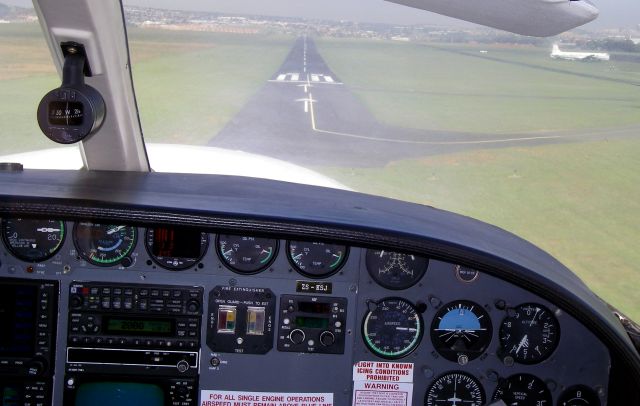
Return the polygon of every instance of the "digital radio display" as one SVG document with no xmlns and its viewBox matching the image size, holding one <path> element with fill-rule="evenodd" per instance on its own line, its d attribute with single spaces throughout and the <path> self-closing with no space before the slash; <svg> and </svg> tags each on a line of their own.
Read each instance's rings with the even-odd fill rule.
<svg viewBox="0 0 640 406">
<path fill-rule="evenodd" d="M 33 355 L 35 344 L 36 310 L 38 291 L 37 286 L 31 286 L 13 285 L 9 284 L 0 286 L 0 327 L 0 356 L 5 356 L 20 357 Z"/>
<path fill-rule="evenodd" d="M 299 316 L 295 318 L 295 324 L 297 327 L 312 328 L 319 328 L 324 329 L 328 328 L 329 324 L 329 318 L 319 318 L 313 317 Z"/>
<path fill-rule="evenodd" d="M 197 230 L 181 228 L 154 228 L 152 251 L 154 256 L 159 257 L 190 258 L 199 258 L 201 255 L 201 232 Z"/>
<path fill-rule="evenodd" d="M 165 319 L 148 319 L 130 318 L 108 317 L 103 317 L 103 329 L 106 333 L 111 334 L 142 335 L 149 335 L 168 336 L 173 335 L 175 328 L 174 321 Z"/>
<path fill-rule="evenodd" d="M 298 310 L 301 312 L 310 313 L 323 314 L 327 314 L 331 313 L 331 306 L 329 303 L 309 302 L 298 302 Z"/>
</svg>

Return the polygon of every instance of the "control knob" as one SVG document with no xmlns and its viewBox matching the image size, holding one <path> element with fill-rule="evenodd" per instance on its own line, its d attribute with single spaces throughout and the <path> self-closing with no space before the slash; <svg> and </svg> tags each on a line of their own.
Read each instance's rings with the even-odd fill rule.
<svg viewBox="0 0 640 406">
<path fill-rule="evenodd" d="M 294 344 L 298 344 L 302 343 L 305 339 L 305 334 L 302 330 L 298 329 L 295 329 L 290 332 L 289 337 L 290 341 Z"/>
<path fill-rule="evenodd" d="M 187 311 L 192 313 L 196 312 L 200 309 L 200 305 L 199 301 L 195 300 L 196 299 L 192 299 L 188 301 L 186 305 Z"/>
<path fill-rule="evenodd" d="M 325 331 L 321 333 L 320 337 L 320 341 L 323 346 L 328 346 L 326 347 L 333 345 L 335 342 L 335 337 L 333 333 L 329 331 Z"/>
<path fill-rule="evenodd" d="M 28 367 L 27 374 L 30 376 L 34 377 L 43 375 L 46 370 L 46 360 L 34 359 L 27 365 Z"/>
<path fill-rule="evenodd" d="M 75 309 L 80 308 L 81 308 L 84 302 L 84 298 L 82 296 L 78 295 L 72 295 L 70 299 L 70 307 Z"/>
<path fill-rule="evenodd" d="M 178 372 L 183 373 L 187 372 L 188 371 L 190 366 L 188 362 L 185 360 L 180 360 L 176 365 Z"/>
<path fill-rule="evenodd" d="M 189 397 L 189 390 L 187 387 L 183 386 L 178 386 L 176 389 L 175 394 L 176 392 L 176 397 L 181 400 L 187 400 Z"/>
</svg>

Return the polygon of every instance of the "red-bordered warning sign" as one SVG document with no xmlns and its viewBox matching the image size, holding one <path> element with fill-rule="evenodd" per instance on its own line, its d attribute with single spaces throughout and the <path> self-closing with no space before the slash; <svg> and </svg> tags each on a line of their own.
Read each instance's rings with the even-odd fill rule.
<svg viewBox="0 0 640 406">
<path fill-rule="evenodd" d="M 387 362 L 369 361 L 360 361 L 353 366 L 353 373 L 354 387 L 352 404 L 355 406 L 411 406 L 412 402 L 414 363 L 408 363 Z"/>
</svg>

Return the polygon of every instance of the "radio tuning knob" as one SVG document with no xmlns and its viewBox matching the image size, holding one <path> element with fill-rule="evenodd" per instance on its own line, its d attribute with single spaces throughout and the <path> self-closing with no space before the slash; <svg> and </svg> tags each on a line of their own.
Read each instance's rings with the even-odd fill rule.
<svg viewBox="0 0 640 406">
<path fill-rule="evenodd" d="M 27 374 L 30 376 L 40 376 L 44 373 L 46 369 L 46 365 L 44 361 L 38 360 L 36 359 L 31 361 L 28 365 L 28 369 Z"/>
<path fill-rule="evenodd" d="M 189 300 L 186 305 L 187 311 L 192 312 L 197 312 L 200 308 L 200 303 L 196 300 L 192 300 Z"/>
<path fill-rule="evenodd" d="M 72 295 L 70 299 L 70 307 L 75 308 L 79 308 L 83 306 L 84 300 L 82 296 L 78 295 Z"/>
<path fill-rule="evenodd" d="M 324 331 L 320 336 L 320 341 L 323 346 L 328 346 L 326 347 L 333 345 L 335 341 L 335 337 L 333 333 L 329 331 Z"/>
<path fill-rule="evenodd" d="M 299 344 L 303 342 L 305 338 L 305 334 L 302 330 L 298 329 L 295 329 L 290 332 L 289 337 L 290 341 L 294 344 Z"/>
<path fill-rule="evenodd" d="M 189 395 L 189 390 L 187 387 L 183 386 L 180 386 L 176 388 L 176 394 L 179 400 L 184 400 L 188 399 Z"/>
<path fill-rule="evenodd" d="M 190 366 L 188 362 L 185 360 L 180 360 L 176 365 L 178 372 L 183 373 L 187 372 L 188 371 Z"/>
</svg>

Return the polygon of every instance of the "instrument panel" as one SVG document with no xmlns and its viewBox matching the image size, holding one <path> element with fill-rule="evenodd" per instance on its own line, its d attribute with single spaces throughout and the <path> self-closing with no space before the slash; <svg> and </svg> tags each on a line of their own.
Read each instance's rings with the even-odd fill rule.
<svg viewBox="0 0 640 406">
<path fill-rule="evenodd" d="M 228 405 L 280 404 L 268 399 L 282 399 L 282 404 L 367 405 L 483 405 L 487 404 L 530 405 L 606 405 L 611 361 L 607 348 L 589 330 L 555 304 L 510 283 L 470 267 L 380 247 L 363 248 L 332 241 L 280 239 L 258 233 L 242 235 L 166 225 L 138 226 L 75 221 L 5 218 L 1 220 L 0 286 L 27 281 L 45 281 L 59 290 L 54 306 L 59 306 L 54 339 L 49 344 L 55 360 L 25 354 L 27 362 L 40 361 L 45 369 L 30 377 L 43 384 L 53 404 L 88 405 L 98 392 L 107 399 L 114 382 L 132 394 L 148 391 L 150 399 L 165 399 L 159 404 L 196 405 Z M 19 299 L 3 298 L 2 308 L 15 311 Z M 23 387 L 0 387 L 5 393 L 26 391 Z M 11 358 L 8 350 L 3 338 L 0 357 Z"/>
</svg>

